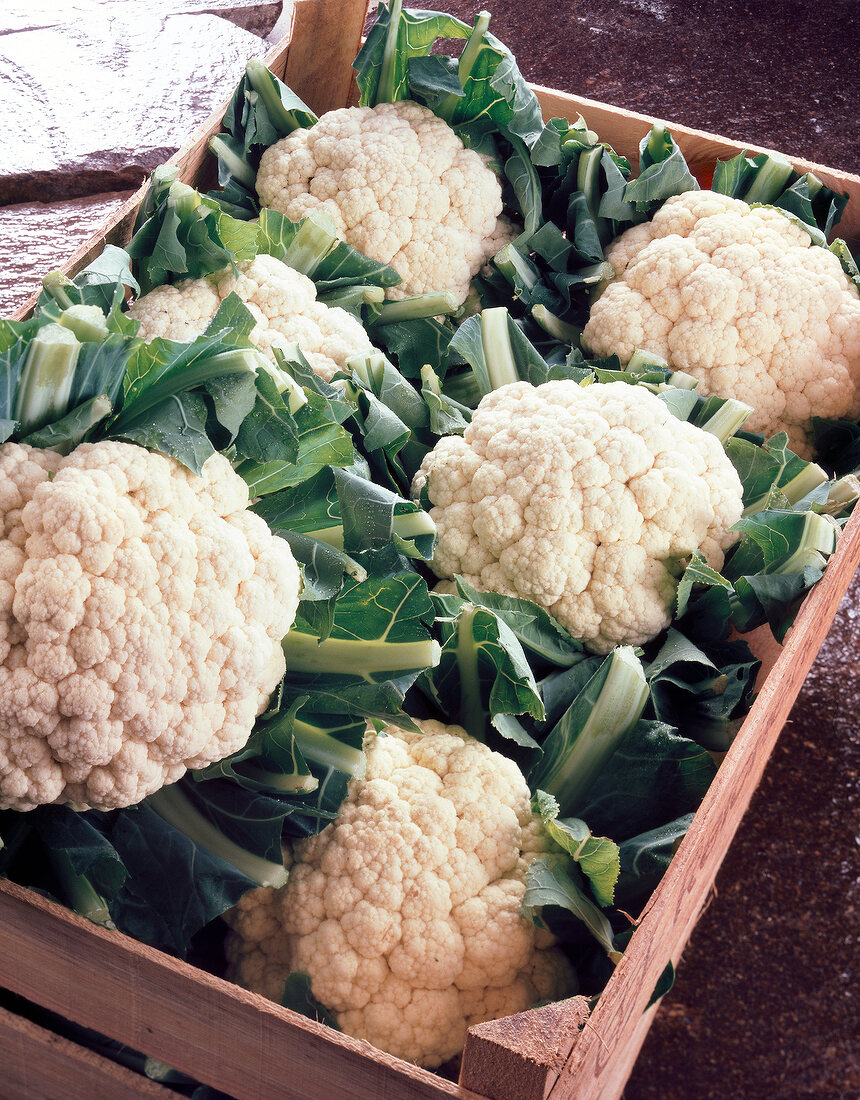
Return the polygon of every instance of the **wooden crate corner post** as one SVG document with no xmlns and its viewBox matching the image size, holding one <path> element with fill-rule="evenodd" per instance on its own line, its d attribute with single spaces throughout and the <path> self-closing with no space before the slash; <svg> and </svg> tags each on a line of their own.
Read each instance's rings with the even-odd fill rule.
<svg viewBox="0 0 860 1100">
<path fill-rule="evenodd" d="M 463 1087 L 493 1100 L 544 1100 L 563 1069 L 580 1030 L 588 1023 L 589 1007 L 586 997 L 579 996 L 497 1020 L 472 1026 L 468 1031 L 459 1081 Z"/>
</svg>

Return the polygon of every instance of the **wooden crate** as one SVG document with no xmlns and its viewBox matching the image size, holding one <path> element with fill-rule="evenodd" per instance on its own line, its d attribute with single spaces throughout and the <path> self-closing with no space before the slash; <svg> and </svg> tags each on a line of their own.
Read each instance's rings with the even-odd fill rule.
<svg viewBox="0 0 860 1100">
<path fill-rule="evenodd" d="M 749 637 L 763 664 L 760 692 L 665 877 L 646 906 L 629 946 L 592 1013 L 582 997 L 471 1028 L 458 1086 L 117 933 L 111 933 L 14 884 L 0 881 L 0 984 L 37 1004 L 158 1058 L 208 1084 L 247 1100 L 295 1097 L 425 1098 L 485 1096 L 497 1100 L 612 1100 L 620 1095 L 656 1009 L 646 1007 L 666 963 L 677 963 L 781 729 L 860 559 L 860 508 L 848 524 L 823 578 L 807 599 L 782 648 L 762 630 Z M 364 23 L 365 0 L 296 0 L 292 35 L 267 55 L 268 66 L 318 112 L 355 100 L 351 65 Z M 123 1073 L 112 1075 L 100 1059 L 9 1014 L 0 1017 L 0 1050 L 4 1064 L 28 1061 L 27 1085 L 34 1096 L 94 1094 L 99 1086 L 111 1096 L 135 1095 Z M 537 87 L 545 116 L 583 117 L 620 152 L 636 161 L 638 142 L 654 120 L 587 99 Z M 679 125 L 670 125 L 693 170 L 711 166 L 715 158 L 758 149 Z M 143 188 L 64 265 L 70 275 L 80 270 L 108 243 L 126 243 Z M 221 110 L 203 126 L 173 160 L 188 183 L 209 187 L 213 174 L 205 143 L 220 127 Z M 830 186 L 852 196 L 839 230 L 849 239 L 860 238 L 860 178 L 795 159 L 798 171 L 812 170 Z M 136 1095 L 149 1095 L 142 1081 Z M 151 1094 L 169 1095 L 159 1085 Z"/>
</svg>

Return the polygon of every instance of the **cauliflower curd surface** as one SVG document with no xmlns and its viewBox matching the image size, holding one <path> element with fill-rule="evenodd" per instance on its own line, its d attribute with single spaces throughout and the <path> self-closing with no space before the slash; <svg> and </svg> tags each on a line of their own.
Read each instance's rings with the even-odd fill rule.
<svg viewBox="0 0 860 1100">
<path fill-rule="evenodd" d="M 785 429 L 794 450 L 807 458 L 812 452 L 808 420 L 814 415 L 829 418 L 860 416 L 860 295 L 832 252 L 813 244 L 808 232 L 772 207 L 751 207 L 741 200 L 703 190 L 669 198 L 652 220 L 625 231 L 605 252 L 616 273 L 594 305 L 582 341 L 595 355 L 617 354 L 625 364 L 637 348 L 655 353 L 699 380 L 698 392 L 741 399 L 755 408 L 745 427 L 768 436 Z"/>
<path fill-rule="evenodd" d="M 738 535 L 730 530 L 742 514 L 742 486 L 718 438 L 673 416 L 660 399 L 642 387 L 620 382 L 582 386 L 568 379 L 535 387 L 523 381 L 505 386 L 484 397 L 463 436 L 445 436 L 425 458 L 412 489 L 416 494 L 426 482 L 439 540 L 431 568 L 442 579 L 461 575 L 473 587 L 528 599 L 542 605 L 574 636 L 600 654 L 620 644 L 642 645 L 669 625 L 677 583 L 669 565 L 699 549 L 716 570 Z"/>
<path fill-rule="evenodd" d="M 330 307 L 316 300 L 316 287 L 309 278 L 270 255 L 263 254 L 237 265 L 238 274 L 229 268 L 203 278 L 186 280 L 156 288 L 133 303 L 127 314 L 140 322 L 139 335 L 147 341 L 159 337 L 177 341 L 190 341 L 203 334 L 224 299 L 234 291 L 258 321 L 249 338 L 270 361 L 275 362 L 274 349 L 297 344 L 316 373 L 327 382 L 354 356 L 371 354 L 375 351 L 361 323 L 341 307 Z"/>
<path fill-rule="evenodd" d="M 333 1013 L 343 1031 L 420 1065 L 435 1067 L 462 1050 L 469 1025 L 525 1010 L 540 999 L 556 999 L 575 991 L 572 968 L 548 935 L 520 914 L 528 862 L 543 850 L 539 819 L 531 813 L 529 787 L 514 762 L 468 736 L 461 728 L 430 720 L 419 722 L 421 734 L 386 726 L 385 735 L 366 737 L 367 771 L 364 779 L 352 781 L 338 820 L 297 846 L 288 884 L 279 890 L 258 889 L 244 896 L 231 916 L 234 932 L 227 944 L 234 981 L 279 1002 L 289 973 L 299 970 L 310 975 L 312 994 Z"/>
<path fill-rule="evenodd" d="M 375 260 L 391 265 L 401 276 L 402 284 L 387 291 L 388 298 L 401 298 L 431 291 L 453 290 L 462 304 L 468 295 L 471 279 L 488 259 L 515 234 L 510 224 L 501 218 L 502 194 L 498 178 L 478 152 L 466 148 L 449 124 L 418 103 L 402 101 L 369 107 L 343 108 L 329 112 L 309 129 L 298 129 L 265 151 L 262 157 L 256 183 L 261 203 L 296 221 L 321 208 L 331 216 L 341 237 L 351 246 Z"/>
<path fill-rule="evenodd" d="M 248 511 L 248 489 L 221 454 L 210 457 L 199 478 L 173 460 L 124 442 L 80 444 L 69 456 L 8 442 L 0 449 L 0 808 L 24 810 L 55 802 L 105 810 L 132 805 L 193 768 L 201 768 L 241 748 L 285 669 L 281 641 L 293 622 L 298 604 L 299 572 L 288 545 L 273 535 L 263 520 Z"/>
</svg>

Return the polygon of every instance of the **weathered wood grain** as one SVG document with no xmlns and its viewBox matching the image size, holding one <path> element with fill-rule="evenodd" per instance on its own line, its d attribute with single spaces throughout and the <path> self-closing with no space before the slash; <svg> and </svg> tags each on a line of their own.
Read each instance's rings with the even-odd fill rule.
<svg viewBox="0 0 860 1100">
<path fill-rule="evenodd" d="M 240 1100 L 285 1100 L 312 1097 L 374 1097 L 380 1100 L 427 1100 L 446 1096 L 469 1100 L 475 1094 L 378 1050 L 116 932 L 110 932 L 13 883 L 0 880 L 0 985 L 39 1005 L 163 1061 L 205 1083 L 219 1088 Z"/>
<path fill-rule="evenodd" d="M 352 62 L 359 49 L 367 8 L 365 0 L 345 0 L 341 3 L 321 3 L 316 0 L 297 0 L 291 46 L 286 62 L 284 81 L 318 114 L 344 106 L 348 101 L 352 79 Z"/>
<path fill-rule="evenodd" d="M 179 1094 L 58 1035 L 4 1009 L 0 1009 L 0 1093 L 5 1100 L 90 1100 L 94 1097 L 107 1097 L 113 1100 L 179 1100 Z"/>
</svg>

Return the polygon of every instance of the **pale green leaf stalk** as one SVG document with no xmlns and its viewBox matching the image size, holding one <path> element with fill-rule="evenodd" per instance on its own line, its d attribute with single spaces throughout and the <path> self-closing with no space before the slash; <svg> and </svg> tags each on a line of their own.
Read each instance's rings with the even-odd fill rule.
<svg viewBox="0 0 860 1100">
<path fill-rule="evenodd" d="M 112 918 L 105 898 L 99 894 L 85 875 L 76 874 L 64 853 L 60 851 L 50 859 L 67 904 L 75 913 L 100 926 L 111 931 L 116 931 L 116 926 Z"/>
<path fill-rule="evenodd" d="M 393 102 L 395 94 L 395 81 L 396 59 L 402 8 L 402 0 L 392 0 L 389 9 L 389 23 L 380 72 L 380 76 L 375 97 L 377 103 Z"/>
<path fill-rule="evenodd" d="M 423 536 L 433 536 L 437 534 L 437 528 L 429 514 L 423 510 L 394 515 L 392 534 L 404 540 L 411 540 Z M 344 530 L 342 524 L 335 524 L 316 530 L 304 532 L 309 536 L 339 551 L 344 551 Z"/>
<path fill-rule="evenodd" d="M 508 328 L 508 310 L 504 307 L 494 307 L 483 311 L 481 315 L 481 324 L 482 340 L 492 390 L 520 380 L 511 344 Z"/>
<path fill-rule="evenodd" d="M 51 323 L 46 325 L 33 337 L 17 391 L 13 417 L 19 424 L 19 434 L 27 434 L 62 416 L 66 412 L 76 364 L 82 346 L 72 331 L 58 324 Z"/>
<path fill-rule="evenodd" d="M 42 279 L 43 288 L 63 310 L 74 305 L 74 300 L 69 293 L 69 289 L 77 289 L 72 281 L 60 270 L 48 272 Z"/>
<path fill-rule="evenodd" d="M 324 210 L 314 210 L 303 220 L 297 233 L 290 243 L 283 258 L 284 263 L 310 278 L 327 255 L 340 243 L 333 219 Z"/>
<path fill-rule="evenodd" d="M 370 683 L 372 674 L 402 672 L 434 667 L 440 662 L 440 645 L 433 639 L 404 642 L 373 641 L 330 637 L 321 642 L 316 636 L 292 629 L 282 643 L 288 668 L 295 672 L 361 676 Z"/>
<path fill-rule="evenodd" d="M 461 85 L 465 88 L 466 83 L 470 76 L 476 60 L 482 46 L 484 35 L 489 27 L 491 16 L 485 9 L 475 15 L 473 28 L 459 59 L 458 70 L 458 77 Z M 441 99 L 434 112 L 436 114 L 450 123 L 460 103 L 462 96 L 452 93 Z"/>
<path fill-rule="evenodd" d="M 641 663 L 630 646 L 620 646 L 608 656 L 544 743 L 544 755 L 528 779 L 533 790 L 539 788 L 558 800 L 562 816 L 574 815 L 583 803 L 591 785 L 625 736 L 640 719 L 648 698 L 648 686 Z"/>
<path fill-rule="evenodd" d="M 285 370 L 280 369 L 263 356 L 259 354 L 258 361 L 258 369 L 263 370 L 270 376 L 280 394 L 287 397 L 286 402 L 290 413 L 294 415 L 306 404 L 308 399 L 299 383 Z M 301 352 L 297 343 L 281 350 L 288 362 L 296 359 Z"/>
<path fill-rule="evenodd" d="M 57 321 L 61 326 L 70 330 L 80 342 L 102 342 L 109 334 L 104 313 L 97 305 L 77 304 L 66 308 Z"/>
<path fill-rule="evenodd" d="M 767 159 L 757 173 L 743 198 L 748 204 L 759 203 L 768 204 L 780 195 L 785 188 L 794 173 L 793 165 L 784 157 L 779 154 L 773 153 L 768 155 Z"/>
<path fill-rule="evenodd" d="M 729 398 L 724 403 L 719 410 L 704 423 L 701 428 L 713 435 L 723 444 L 739 430 L 754 410 L 751 406 L 735 399 Z"/>
<path fill-rule="evenodd" d="M 767 572 L 783 574 L 800 572 L 805 568 L 823 569 L 829 556 L 834 552 L 839 531 L 838 527 L 830 516 L 810 512 L 806 515 L 801 537 L 793 552 L 782 561 L 776 569 Z"/>
<path fill-rule="evenodd" d="M 260 885 L 275 888 L 286 885 L 288 873 L 284 866 L 254 855 L 231 840 L 201 814 L 177 783 L 162 788 L 146 800 L 146 804 L 165 821 L 179 831 L 195 844 L 220 858 Z"/>
<path fill-rule="evenodd" d="M 638 371 L 643 371 L 654 368 L 668 369 L 668 362 L 662 357 L 652 352 L 641 349 L 635 349 L 625 368 L 627 372 L 634 373 Z M 696 383 L 693 379 L 693 386 L 683 388 L 693 388 Z"/>
<path fill-rule="evenodd" d="M 531 310 L 533 318 L 548 334 L 561 341 L 568 344 L 578 346 L 580 341 L 582 330 L 576 326 L 564 321 L 542 304 L 536 304 Z"/>
<path fill-rule="evenodd" d="M 379 307 L 378 315 L 373 318 L 372 323 L 384 325 L 423 318 L 441 316 L 455 312 L 459 307 L 459 301 L 453 292 L 440 291 L 427 293 L 394 301 L 383 302 Z"/>
<path fill-rule="evenodd" d="M 823 513 L 836 516 L 843 514 L 852 507 L 860 497 L 860 478 L 853 473 L 842 477 L 833 483 L 829 491 L 828 498 L 826 504 L 818 509 Z"/>
</svg>

